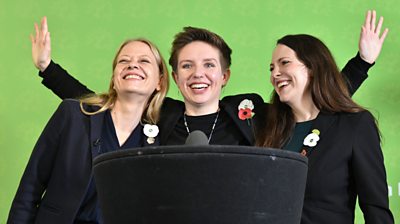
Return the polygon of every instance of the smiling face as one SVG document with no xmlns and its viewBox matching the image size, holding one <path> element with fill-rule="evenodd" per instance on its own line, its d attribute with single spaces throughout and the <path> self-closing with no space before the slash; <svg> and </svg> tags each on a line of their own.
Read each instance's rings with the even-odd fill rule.
<svg viewBox="0 0 400 224">
<path fill-rule="evenodd" d="M 118 97 L 122 96 L 125 94 L 133 94 L 131 93 L 142 95 L 148 97 L 156 90 L 160 90 L 160 73 L 155 56 L 148 45 L 139 41 L 131 41 L 122 48 L 117 57 L 113 74 L 113 79 L 114 87 Z"/>
<path fill-rule="evenodd" d="M 178 56 L 178 63 L 176 71 L 173 74 L 178 87 L 184 98 L 186 107 L 198 108 L 202 108 L 202 111 L 208 111 L 209 114 L 217 111 L 222 88 L 228 81 L 230 74 L 230 69 L 222 70 L 221 61 L 221 55 L 218 49 L 202 41 L 195 41 L 182 48 Z"/>
<path fill-rule="evenodd" d="M 301 104 L 305 100 L 311 100 L 311 94 L 309 88 L 310 76 L 307 67 L 300 61 L 298 59 L 295 52 L 290 48 L 282 44 L 278 44 L 273 53 L 272 57 L 272 61 L 270 65 L 270 69 L 271 73 L 270 80 L 276 92 L 279 96 L 281 102 L 287 103 L 289 105 Z"/>
</svg>

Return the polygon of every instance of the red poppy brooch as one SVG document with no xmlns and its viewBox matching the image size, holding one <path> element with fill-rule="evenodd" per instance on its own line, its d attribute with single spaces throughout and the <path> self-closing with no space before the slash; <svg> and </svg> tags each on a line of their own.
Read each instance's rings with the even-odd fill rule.
<svg viewBox="0 0 400 224">
<path fill-rule="evenodd" d="M 251 100 L 245 99 L 239 104 L 238 109 L 238 113 L 239 119 L 243 120 L 250 119 L 254 116 L 255 113 L 253 112 L 254 106 L 253 102 Z"/>
</svg>

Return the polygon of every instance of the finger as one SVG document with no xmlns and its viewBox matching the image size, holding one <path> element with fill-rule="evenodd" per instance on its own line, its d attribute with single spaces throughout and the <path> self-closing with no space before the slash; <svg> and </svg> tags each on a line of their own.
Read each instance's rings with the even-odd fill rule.
<svg viewBox="0 0 400 224">
<path fill-rule="evenodd" d="M 35 41 L 37 41 L 39 37 L 39 29 L 37 23 L 34 24 L 35 31 L 36 35 L 35 33 Z"/>
<path fill-rule="evenodd" d="M 380 39 L 381 43 L 383 43 L 389 31 L 389 30 L 387 27 L 382 34 L 381 38 Z"/>
<path fill-rule="evenodd" d="M 371 30 L 374 31 L 375 31 L 376 17 L 376 12 L 374 9 L 372 12 L 371 26 Z"/>
<path fill-rule="evenodd" d="M 46 16 L 44 16 L 41 21 L 41 31 L 44 33 L 48 32 L 48 29 L 47 20 Z"/>
<path fill-rule="evenodd" d="M 368 10 L 366 16 L 364 23 L 364 27 L 368 30 L 370 29 L 371 12 L 372 11 Z"/>
<path fill-rule="evenodd" d="M 32 34 L 30 34 L 30 39 L 33 46 L 35 44 L 35 40 Z"/>
<path fill-rule="evenodd" d="M 363 41 L 365 34 L 364 36 L 365 31 L 365 27 L 363 26 L 362 26 L 360 31 L 359 42 L 359 48 L 360 50 L 360 46 Z"/>
<path fill-rule="evenodd" d="M 41 21 L 40 32 L 40 39 L 42 45 L 43 43 L 44 45 L 46 36 L 47 30 L 47 22 L 46 17 L 43 17 Z"/>
<path fill-rule="evenodd" d="M 360 36 L 360 40 L 361 39 L 366 31 L 366 29 L 363 25 L 361 28 Z"/>
<path fill-rule="evenodd" d="M 45 41 L 47 44 L 47 45 L 51 46 L 51 43 L 50 32 L 47 32 L 46 36 Z"/>
<path fill-rule="evenodd" d="M 376 30 L 374 30 L 375 33 L 379 35 L 381 31 L 381 29 L 383 22 L 383 17 L 381 16 L 379 20 L 377 25 Z"/>
</svg>

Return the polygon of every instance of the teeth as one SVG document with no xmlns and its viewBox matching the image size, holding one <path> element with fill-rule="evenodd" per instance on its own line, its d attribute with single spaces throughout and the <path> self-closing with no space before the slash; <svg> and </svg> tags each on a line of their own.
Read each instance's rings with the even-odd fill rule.
<svg viewBox="0 0 400 224">
<path fill-rule="evenodd" d="M 126 79 L 138 79 L 143 80 L 143 77 L 139 76 L 140 75 L 130 74 L 132 75 L 128 75 L 123 78 Z"/>
<path fill-rule="evenodd" d="M 278 88 L 288 85 L 290 83 L 287 81 L 283 81 L 281 82 L 280 82 L 277 84 Z"/>
<path fill-rule="evenodd" d="M 199 89 L 206 88 L 209 86 L 206 84 L 193 84 L 189 86 L 194 89 Z"/>
</svg>

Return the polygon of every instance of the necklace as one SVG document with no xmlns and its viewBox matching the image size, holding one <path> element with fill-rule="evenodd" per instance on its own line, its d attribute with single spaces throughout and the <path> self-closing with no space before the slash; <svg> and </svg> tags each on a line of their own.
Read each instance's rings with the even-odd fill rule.
<svg viewBox="0 0 400 224">
<path fill-rule="evenodd" d="M 218 109 L 216 117 L 213 123 L 212 128 L 210 134 L 208 138 L 208 143 L 209 143 L 213 134 L 216 124 L 218 120 L 220 109 Z M 190 132 L 187 122 L 186 116 L 186 112 L 184 112 L 184 125 L 188 134 L 190 134 Z"/>
</svg>

